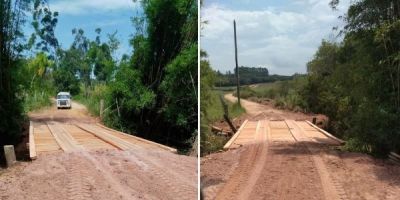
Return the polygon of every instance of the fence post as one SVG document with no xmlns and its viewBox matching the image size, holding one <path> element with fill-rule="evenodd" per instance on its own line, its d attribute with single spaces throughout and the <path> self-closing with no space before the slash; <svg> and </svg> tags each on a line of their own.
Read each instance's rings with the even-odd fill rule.
<svg viewBox="0 0 400 200">
<path fill-rule="evenodd" d="M 16 158 L 15 154 L 14 147 L 13 145 L 4 145 L 4 150 L 7 166 L 8 167 L 10 167 L 16 163 Z"/>
<path fill-rule="evenodd" d="M 314 117 L 313 116 L 312 123 L 316 125 L 316 121 L 317 119 L 318 118 Z"/>
<path fill-rule="evenodd" d="M 101 99 L 100 102 L 100 118 L 102 119 L 103 118 L 104 106 L 104 99 Z"/>
</svg>

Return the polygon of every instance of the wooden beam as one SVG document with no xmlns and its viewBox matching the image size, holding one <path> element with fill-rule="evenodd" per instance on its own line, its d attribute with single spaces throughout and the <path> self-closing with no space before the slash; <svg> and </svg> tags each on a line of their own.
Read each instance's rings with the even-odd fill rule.
<svg viewBox="0 0 400 200">
<path fill-rule="evenodd" d="M 100 130 L 97 130 L 89 125 L 79 124 L 75 125 L 85 131 L 86 131 L 91 133 L 101 139 L 117 147 L 122 150 L 127 150 L 134 149 L 138 148 L 138 146 L 130 143 L 122 139 L 110 134 Z"/>
<path fill-rule="evenodd" d="M 399 155 L 394 152 L 390 152 L 390 155 L 400 160 L 400 155 Z"/>
<path fill-rule="evenodd" d="M 328 137 L 336 141 L 341 145 L 342 145 L 346 142 L 345 141 L 338 138 L 332 135 L 326 131 L 322 129 L 310 122 L 311 121 L 306 120 L 307 123 L 316 129 L 320 132 L 327 136 Z"/>
<path fill-rule="evenodd" d="M 96 125 L 100 127 L 108 130 L 111 131 L 119 133 L 132 138 L 139 141 L 156 146 L 162 149 L 175 153 L 177 153 L 177 149 L 169 147 L 169 146 L 164 145 L 148 140 L 142 138 L 129 134 L 119 131 L 112 129 L 103 125 L 99 123 L 96 123 Z"/>
<path fill-rule="evenodd" d="M 47 123 L 47 125 L 49 129 L 56 141 L 63 151 L 67 152 L 71 152 L 84 149 L 79 146 L 79 145 L 71 135 L 58 124 L 52 122 L 52 124 Z"/>
<path fill-rule="evenodd" d="M 224 146 L 223 149 L 229 149 L 230 147 L 239 135 L 241 131 L 247 123 L 249 121 L 247 120 L 246 119 L 238 130 L 232 137 Z"/>
<path fill-rule="evenodd" d="M 29 151 L 30 159 L 35 160 L 37 157 L 36 146 L 34 136 L 34 132 L 33 123 L 34 122 L 30 121 L 29 130 Z"/>
<path fill-rule="evenodd" d="M 296 141 L 303 141 L 301 142 L 307 141 L 311 141 L 312 139 L 307 137 L 303 132 L 305 131 L 303 130 L 296 124 L 294 120 L 284 120 L 289 129 L 290 132 L 295 140 Z"/>
</svg>

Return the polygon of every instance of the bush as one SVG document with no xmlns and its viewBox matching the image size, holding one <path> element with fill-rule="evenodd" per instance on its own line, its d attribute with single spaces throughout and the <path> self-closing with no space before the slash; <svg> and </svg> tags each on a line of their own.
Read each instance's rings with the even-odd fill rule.
<svg viewBox="0 0 400 200">
<path fill-rule="evenodd" d="M 88 91 L 88 96 L 86 97 L 82 94 L 72 97 L 79 102 L 85 105 L 90 113 L 95 116 L 100 116 L 100 103 L 101 99 L 105 100 L 107 92 L 108 87 L 106 85 L 100 84 L 99 85 L 95 85 L 93 89 Z M 105 104 L 104 107 L 105 110 L 107 108 Z"/>
<path fill-rule="evenodd" d="M 51 99 L 52 95 L 51 96 L 48 92 L 42 91 L 34 91 L 31 93 L 25 93 L 24 98 L 23 108 L 25 112 L 27 112 L 39 109 L 43 107 L 50 106 L 52 103 Z"/>
</svg>

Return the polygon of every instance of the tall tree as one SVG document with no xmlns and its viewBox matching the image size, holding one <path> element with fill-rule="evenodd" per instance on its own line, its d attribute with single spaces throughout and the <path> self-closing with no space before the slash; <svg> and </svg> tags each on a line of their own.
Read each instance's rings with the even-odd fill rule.
<svg viewBox="0 0 400 200">
<path fill-rule="evenodd" d="M 352 2 L 344 18 L 345 24 L 342 33 L 345 39 L 339 44 L 334 44 L 324 41 L 312 61 L 308 64 L 309 76 L 309 82 L 303 94 L 308 98 L 308 104 L 311 110 L 327 114 L 332 119 L 331 128 L 334 132 L 341 134 L 349 140 L 348 146 L 357 150 L 383 154 L 391 150 L 400 151 L 400 126 L 398 122 L 400 118 L 400 58 L 399 54 L 400 48 L 400 8 L 400 2 L 393 0 L 363 0 Z M 333 8 L 338 5 L 339 1 L 335 0 L 330 3 Z"/>
<path fill-rule="evenodd" d="M 0 146 L 1 146 L 7 143 L 15 142 L 15 140 L 20 135 L 20 131 L 22 118 L 21 100 L 16 95 L 17 91 L 16 84 L 12 84 L 15 80 L 13 74 L 20 58 L 20 54 L 23 50 L 25 45 L 22 39 L 23 35 L 22 28 L 26 18 L 25 13 L 29 11 L 30 0 L 0 0 Z"/>
<path fill-rule="evenodd" d="M 193 0 L 143 0 L 142 3 L 144 14 L 133 19 L 137 34 L 130 40 L 134 50 L 131 60 L 131 69 L 135 78 L 141 81 L 130 87 L 133 94 L 145 88 L 144 94 L 155 94 L 137 97 L 142 100 L 142 104 L 137 104 L 136 109 L 125 106 L 119 106 L 121 116 L 117 117 L 120 123 L 125 127 L 135 130 L 143 136 L 165 143 L 176 145 L 182 147 L 189 144 L 181 141 L 188 141 L 193 137 L 197 124 L 197 99 L 197 50 L 197 15 L 197 2 Z M 116 81 L 112 84 L 114 88 L 111 93 L 112 98 L 109 103 L 113 103 L 115 107 L 129 101 L 129 95 L 121 95 L 117 87 L 122 87 L 121 81 L 117 72 Z"/>
</svg>

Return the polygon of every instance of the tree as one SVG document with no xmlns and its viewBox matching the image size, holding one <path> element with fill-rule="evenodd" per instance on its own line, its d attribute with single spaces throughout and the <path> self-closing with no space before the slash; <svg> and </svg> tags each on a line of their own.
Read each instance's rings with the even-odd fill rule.
<svg viewBox="0 0 400 200">
<path fill-rule="evenodd" d="M 19 137 L 21 133 L 23 115 L 22 111 L 21 100 L 17 95 L 18 89 L 14 83 L 16 82 L 14 74 L 17 67 L 20 61 L 20 54 L 24 49 L 25 45 L 21 39 L 23 37 L 22 26 L 24 23 L 26 18 L 25 14 L 29 9 L 30 1 L 26 0 L 15 1 L 7 0 L 0 0 L 0 146 L 6 144 L 15 143 Z"/>
<path fill-rule="evenodd" d="M 39 80 L 39 84 L 42 85 L 43 77 L 46 72 L 46 71 L 52 64 L 52 63 L 44 53 L 38 53 L 35 58 L 31 60 L 28 64 L 29 71 L 30 73 L 28 74 L 32 75 L 30 87 L 32 90 L 37 79 Z"/>
<path fill-rule="evenodd" d="M 90 65 L 93 69 L 93 72 L 97 80 L 102 82 L 106 82 L 110 81 L 114 72 L 116 67 L 116 63 L 112 56 L 118 47 L 119 43 L 115 36 L 117 32 L 108 35 L 109 41 L 106 43 L 101 43 L 100 37 L 101 29 L 96 29 L 97 34 L 96 41 L 90 43 L 90 47 L 87 53 L 88 61 Z"/>
<path fill-rule="evenodd" d="M 58 20 L 58 12 L 51 12 L 47 0 L 34 0 L 33 17 L 33 22 L 31 23 L 34 29 L 35 33 L 32 34 L 28 45 L 32 47 L 33 45 L 38 50 L 42 52 L 46 52 L 50 59 L 54 60 L 56 57 L 56 52 L 59 47 L 58 39 L 55 36 L 55 30 Z"/>
<path fill-rule="evenodd" d="M 381 155 L 391 151 L 400 151 L 400 126 L 398 122 L 400 118 L 400 60 L 398 54 L 400 50 L 400 25 L 399 2 L 391 0 L 364 0 L 353 2 L 343 18 L 346 24 L 341 32 L 345 35 L 342 43 L 334 44 L 323 41 L 313 60 L 308 63 L 309 82 L 302 93 L 312 111 L 327 113 L 331 120 L 330 129 L 334 132 L 348 139 L 347 145 L 352 149 Z M 330 4 L 334 8 L 338 5 L 339 1 L 335 0 Z"/>
<path fill-rule="evenodd" d="M 145 0 L 141 2 L 144 11 L 142 16 L 137 16 L 133 20 L 136 29 L 136 33 L 130 42 L 134 50 L 129 63 L 131 72 L 122 68 L 118 69 L 134 74 L 134 79 L 141 81 L 135 83 L 136 87 L 130 86 L 128 90 L 123 92 L 119 89 L 126 85 L 117 82 L 124 82 L 120 72 L 116 72 L 115 83 L 110 83 L 113 85 L 118 83 L 121 87 L 110 87 L 113 98 L 109 98 L 110 109 L 119 111 L 120 116 L 115 117 L 115 111 L 113 116 L 125 127 L 132 131 L 139 132 L 141 136 L 167 144 L 171 144 L 182 149 L 187 149 L 191 144 L 190 140 L 195 133 L 197 125 L 197 100 L 195 91 L 197 91 L 197 54 L 195 50 L 197 42 L 197 3 L 193 0 Z M 153 94 L 155 96 L 145 95 L 150 98 L 143 98 L 139 95 L 140 102 L 127 104 L 133 95 L 140 91 L 144 94 Z M 112 51 L 113 46 L 110 37 L 109 47 Z M 116 102 L 115 95 L 119 95 Z M 187 83 L 190 85 L 181 85 Z"/>
</svg>

